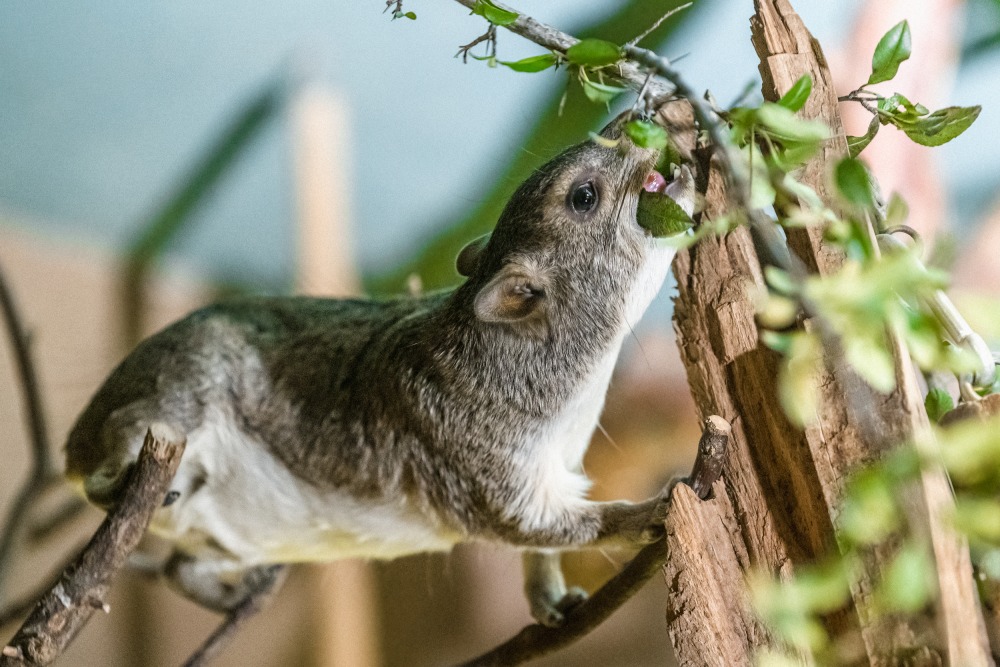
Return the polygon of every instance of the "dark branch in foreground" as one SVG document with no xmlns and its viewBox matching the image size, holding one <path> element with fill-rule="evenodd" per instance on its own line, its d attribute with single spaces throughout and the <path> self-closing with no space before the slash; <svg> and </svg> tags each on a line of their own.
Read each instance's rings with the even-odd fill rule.
<svg viewBox="0 0 1000 667">
<path fill-rule="evenodd" d="M 154 425 L 147 434 L 143 447 L 118 504 L 108 515 L 79 557 L 66 569 L 55 585 L 35 606 L 33 611 L 0 655 L 0 667 L 8 667 L 49 664 L 61 654 L 97 609 L 108 611 L 107 600 L 112 576 L 125 564 L 128 554 L 135 549 L 155 511 L 162 503 L 169 483 L 175 473 L 184 449 L 184 439 L 164 425 Z"/>
<path fill-rule="evenodd" d="M 662 538 L 645 547 L 616 575 L 584 602 L 567 614 L 564 624 L 555 628 L 534 624 L 526 627 L 509 640 L 486 653 L 463 664 L 462 667 L 482 667 L 519 664 L 557 650 L 581 638 L 593 630 L 636 593 L 662 566 L 668 557 L 666 540 Z M 706 419 L 691 477 L 687 482 L 703 500 L 708 496 L 714 483 L 718 479 L 731 435 L 731 426 L 721 417 L 713 416 Z"/>
<path fill-rule="evenodd" d="M 0 538 L 0 594 L 9 570 L 9 562 L 16 542 L 32 504 L 54 478 L 43 405 L 30 347 L 29 337 L 25 329 L 13 296 L 2 270 L 0 270 L 0 307 L 12 346 L 23 398 L 27 421 L 32 460 L 32 465 L 29 475 L 19 490 L 7 515 Z"/>
</svg>

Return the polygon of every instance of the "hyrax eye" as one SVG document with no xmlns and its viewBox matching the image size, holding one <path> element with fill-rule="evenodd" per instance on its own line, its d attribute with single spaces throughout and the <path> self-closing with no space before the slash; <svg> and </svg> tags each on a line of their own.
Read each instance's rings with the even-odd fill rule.
<svg viewBox="0 0 1000 667">
<path fill-rule="evenodd" d="M 586 213 L 595 208 L 598 202 L 598 193 L 592 182 L 589 181 L 575 186 L 570 193 L 569 200 L 570 205 L 575 212 L 581 214 Z"/>
</svg>

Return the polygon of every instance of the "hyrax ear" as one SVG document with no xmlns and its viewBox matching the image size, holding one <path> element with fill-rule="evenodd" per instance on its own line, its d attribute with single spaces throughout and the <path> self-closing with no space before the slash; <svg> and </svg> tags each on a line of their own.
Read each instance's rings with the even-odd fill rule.
<svg viewBox="0 0 1000 667">
<path fill-rule="evenodd" d="M 544 320 L 546 299 L 547 276 L 537 268 L 515 263 L 511 263 L 504 266 L 476 296 L 474 306 L 476 317 L 485 322 L 536 322 Z"/>
<path fill-rule="evenodd" d="M 470 242 L 461 250 L 456 259 L 456 268 L 459 274 L 465 277 L 470 277 L 478 265 L 479 259 L 482 252 L 489 240 L 490 234 L 488 233 Z"/>
</svg>

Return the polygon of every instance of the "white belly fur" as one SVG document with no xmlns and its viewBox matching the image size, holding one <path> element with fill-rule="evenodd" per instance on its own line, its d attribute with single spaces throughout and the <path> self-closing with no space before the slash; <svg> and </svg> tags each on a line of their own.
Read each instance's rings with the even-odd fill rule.
<svg viewBox="0 0 1000 667">
<path fill-rule="evenodd" d="M 284 562 L 323 561 L 357 557 L 387 559 L 418 552 L 449 550 L 460 537 L 445 530 L 430 517 L 423 516 L 407 505 L 405 498 L 383 503 L 361 502 L 342 492 L 320 491 L 294 477 L 263 445 L 245 436 L 220 410 L 209 410 L 204 423 L 188 435 L 188 442 L 180 467 L 170 488 L 181 493 L 174 503 L 157 511 L 150 528 L 197 556 L 204 551 L 224 549 L 245 565 Z"/>
<path fill-rule="evenodd" d="M 528 531 L 542 528 L 566 516 L 575 514 L 592 502 L 585 498 L 592 482 L 582 473 L 582 462 L 603 407 L 607 390 L 625 336 L 631 332 L 661 287 L 669 270 L 676 249 L 661 243 L 651 253 L 627 296 L 625 312 L 626 321 L 617 339 L 576 396 L 531 443 L 527 443 L 526 449 L 535 460 L 536 464 L 524 466 L 521 490 L 507 518 L 520 521 L 522 527 Z"/>
</svg>

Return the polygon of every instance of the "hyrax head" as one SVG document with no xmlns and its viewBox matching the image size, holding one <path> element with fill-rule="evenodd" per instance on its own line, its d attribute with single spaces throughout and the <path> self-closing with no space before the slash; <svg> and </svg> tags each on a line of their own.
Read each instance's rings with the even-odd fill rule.
<svg viewBox="0 0 1000 667">
<path fill-rule="evenodd" d="M 547 334 L 561 320 L 579 316 L 607 319 L 609 323 L 631 317 L 637 308 L 640 315 L 666 275 L 673 253 L 636 222 L 638 198 L 654 172 L 660 151 L 635 146 L 620 129 L 628 119 L 623 115 L 600 132 L 605 141 L 587 141 L 571 147 L 534 172 L 513 194 L 492 233 L 469 244 L 457 258 L 458 272 L 470 278 L 467 287 L 477 290 L 473 304 L 476 316 L 484 322 L 505 323 L 536 336 Z M 636 305 L 636 289 L 643 293 Z"/>
</svg>

